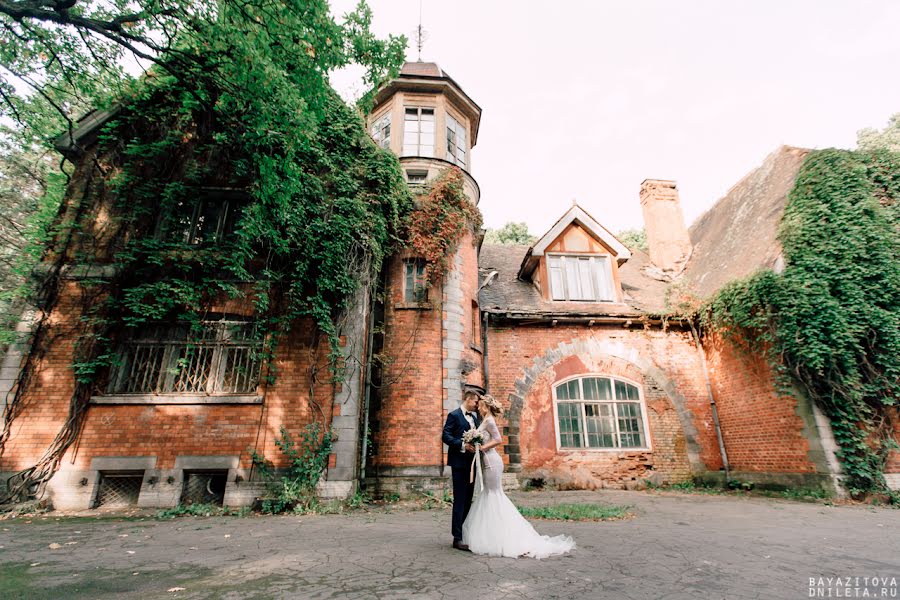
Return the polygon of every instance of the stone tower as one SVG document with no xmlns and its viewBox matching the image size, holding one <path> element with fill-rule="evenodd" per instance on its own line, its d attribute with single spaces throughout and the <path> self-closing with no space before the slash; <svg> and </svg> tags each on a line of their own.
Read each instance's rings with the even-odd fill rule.
<svg viewBox="0 0 900 600">
<path fill-rule="evenodd" d="M 450 260 L 450 268 L 433 287 L 421 289 L 424 261 L 409 250 L 386 261 L 383 284 L 383 303 L 375 308 L 373 347 L 375 357 L 383 357 L 373 373 L 368 415 L 371 444 L 367 473 L 376 493 L 435 488 L 442 486 L 446 450 L 439 439 L 446 414 L 460 405 L 464 384 L 482 385 L 483 380 L 480 314 L 477 303 L 478 280 L 477 249 L 481 234 L 466 233 Z M 476 143 L 482 109 L 436 63 L 410 62 L 404 65 L 399 76 L 379 89 L 366 125 L 376 143 L 398 155 L 406 178 L 414 193 L 425 191 L 429 182 L 454 165 L 462 170 L 466 197 L 476 206 L 479 200 L 479 186 L 471 174 L 472 164 L 471 149 Z"/>
</svg>

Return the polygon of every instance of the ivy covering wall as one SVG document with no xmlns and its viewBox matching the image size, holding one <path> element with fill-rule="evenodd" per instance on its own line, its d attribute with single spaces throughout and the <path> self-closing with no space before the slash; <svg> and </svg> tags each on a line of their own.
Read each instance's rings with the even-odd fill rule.
<svg viewBox="0 0 900 600">
<path fill-rule="evenodd" d="M 860 152 L 829 149 L 810 153 L 802 167 L 788 199 L 779 234 L 786 266 L 782 273 L 764 271 L 723 288 L 702 311 L 706 327 L 715 327 L 749 345 L 753 350 L 765 352 L 785 384 L 797 384 L 830 417 L 849 491 L 856 493 L 885 489 L 883 468 L 889 452 L 896 447 L 890 410 L 900 402 L 900 192 L 900 154 L 888 151 Z"/>
</svg>

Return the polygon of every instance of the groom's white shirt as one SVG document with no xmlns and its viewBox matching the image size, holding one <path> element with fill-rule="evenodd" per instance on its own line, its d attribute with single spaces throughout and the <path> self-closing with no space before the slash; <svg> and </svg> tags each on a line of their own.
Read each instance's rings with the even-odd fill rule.
<svg viewBox="0 0 900 600">
<path fill-rule="evenodd" d="M 469 424 L 472 429 L 476 428 L 475 427 L 474 419 L 470 415 L 463 407 L 460 407 L 464 417 Z M 461 444 L 461 452 L 465 453 L 465 444 L 463 441 Z"/>
</svg>

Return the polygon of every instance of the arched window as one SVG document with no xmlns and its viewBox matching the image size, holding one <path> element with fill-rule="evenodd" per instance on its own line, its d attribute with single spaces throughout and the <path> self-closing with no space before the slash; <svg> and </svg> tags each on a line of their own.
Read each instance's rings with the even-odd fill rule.
<svg viewBox="0 0 900 600">
<path fill-rule="evenodd" d="M 582 376 L 564 381 L 552 388 L 556 411 L 557 439 L 559 448 L 610 449 L 649 449 L 649 441 L 647 433 L 646 413 L 640 388 L 633 383 L 608 376 Z"/>
</svg>

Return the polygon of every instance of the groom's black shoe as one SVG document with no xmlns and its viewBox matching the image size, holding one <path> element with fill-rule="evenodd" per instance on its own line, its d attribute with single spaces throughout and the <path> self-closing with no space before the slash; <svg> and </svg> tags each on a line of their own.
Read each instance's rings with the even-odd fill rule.
<svg viewBox="0 0 900 600">
<path fill-rule="evenodd" d="M 459 540 L 454 540 L 453 543 L 453 548 L 464 551 L 470 551 L 468 545 L 464 544 Z"/>
</svg>

